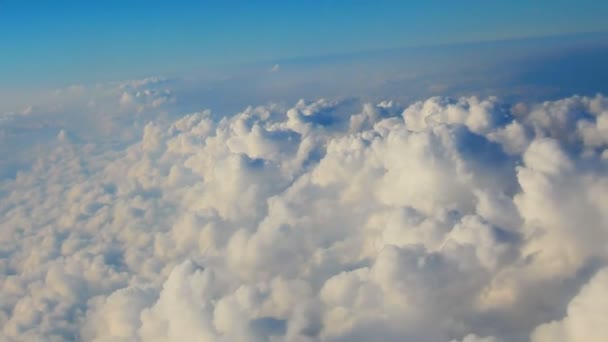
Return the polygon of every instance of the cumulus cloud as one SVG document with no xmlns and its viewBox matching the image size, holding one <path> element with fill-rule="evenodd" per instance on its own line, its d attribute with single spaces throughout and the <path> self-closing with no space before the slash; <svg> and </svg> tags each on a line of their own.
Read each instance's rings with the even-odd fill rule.
<svg viewBox="0 0 608 342">
<path fill-rule="evenodd" d="M 136 132 L 119 136 L 111 145 L 103 140 L 83 142 L 58 129 L 47 151 L 30 166 L 0 184 L 0 334 L 4 340 L 163 341 L 459 341 L 464 342 L 605 340 L 608 336 L 601 328 L 606 290 L 606 268 L 608 212 L 607 142 L 603 137 L 608 101 L 605 97 L 572 97 L 545 103 L 507 104 L 496 98 L 432 98 L 403 107 L 392 100 L 358 106 L 351 101 L 300 101 L 291 107 L 273 104 L 248 108 L 231 116 L 218 116 L 207 110 L 183 115 L 164 115 L 173 93 L 148 86 L 163 84 L 160 79 L 120 84 L 112 93 L 117 125 Z"/>
<path fill-rule="evenodd" d="M 604 341 L 608 335 L 608 329 L 607 327 L 608 319 L 605 314 L 608 309 L 608 303 L 606 295 L 608 292 L 608 269 L 604 268 L 593 277 L 588 284 L 583 287 L 578 295 L 576 295 L 568 305 L 567 315 L 564 319 L 541 325 L 533 332 L 531 340 L 534 342 L 551 341 Z"/>
</svg>

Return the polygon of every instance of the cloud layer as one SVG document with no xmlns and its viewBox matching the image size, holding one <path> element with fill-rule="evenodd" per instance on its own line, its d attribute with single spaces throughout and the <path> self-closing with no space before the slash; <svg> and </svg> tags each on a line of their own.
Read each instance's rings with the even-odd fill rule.
<svg viewBox="0 0 608 342">
<path fill-rule="evenodd" d="M 221 119 L 206 110 L 181 116 L 145 115 L 175 101 L 169 91 L 140 89 L 148 84 L 125 84 L 116 99 L 126 115 L 117 119 L 123 129 L 136 131 L 116 144 L 81 142 L 63 130 L 35 164 L 0 183 L 0 336 L 7 340 L 162 341 L 524 341 L 604 341 L 608 288 L 607 240 L 608 211 L 608 98 L 572 96 L 552 102 L 506 104 L 495 98 L 432 98 L 404 107 L 389 101 L 359 106 L 349 101 L 300 101 L 290 108 L 278 105 L 259 106 Z"/>
</svg>

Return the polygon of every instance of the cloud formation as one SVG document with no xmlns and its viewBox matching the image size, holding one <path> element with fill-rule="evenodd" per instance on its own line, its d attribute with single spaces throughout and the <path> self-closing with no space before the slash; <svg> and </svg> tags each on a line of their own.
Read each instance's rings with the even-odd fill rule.
<svg viewBox="0 0 608 342">
<path fill-rule="evenodd" d="M 137 132 L 121 135 L 114 144 L 79 141 L 63 130 L 35 164 L 0 183 L 0 335 L 6 340 L 161 341 L 487 341 L 605 341 L 608 337 L 603 325 L 607 288 L 608 166 L 608 98 L 575 96 L 552 102 L 507 104 L 495 98 L 432 98 L 404 107 L 390 101 L 358 106 L 349 101 L 300 101 L 290 108 L 279 105 L 250 107 L 237 114 L 219 118 L 206 110 L 176 117 L 161 112 L 174 99 L 169 91 L 147 89 L 146 83 L 123 84 L 113 95 L 121 128 Z"/>
</svg>

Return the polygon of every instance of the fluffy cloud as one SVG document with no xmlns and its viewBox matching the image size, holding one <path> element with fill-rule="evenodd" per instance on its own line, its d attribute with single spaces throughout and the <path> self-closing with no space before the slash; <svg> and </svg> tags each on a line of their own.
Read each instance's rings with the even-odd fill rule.
<svg viewBox="0 0 608 342">
<path fill-rule="evenodd" d="M 404 108 L 391 101 L 359 106 L 351 101 L 300 101 L 290 108 L 277 105 L 251 107 L 232 116 L 217 117 L 207 110 L 176 117 L 163 112 L 174 99 L 170 90 L 147 89 L 164 83 L 153 78 L 145 82 L 121 84 L 113 93 L 114 111 L 124 114 L 109 121 L 131 132 L 113 140 L 79 141 L 63 130 L 35 164 L 0 183 L 0 280 L 0 335 L 6 340 L 164 341 L 200 340 L 205 341 L 496 341 L 603 340 L 608 337 L 600 328 L 606 284 L 606 249 L 608 218 L 608 141 L 603 140 L 608 103 L 604 97 L 575 97 L 537 104 L 506 104 L 495 98 L 427 99 Z"/>
<path fill-rule="evenodd" d="M 562 321 L 556 321 L 539 326 L 532 334 L 532 342 L 553 341 L 604 341 L 608 335 L 608 319 L 605 314 L 608 309 L 608 302 L 606 298 L 608 291 L 608 269 L 605 268 L 599 271 L 591 280 L 588 284 L 583 287 L 578 295 L 576 295 L 568 305 L 567 315 Z"/>
</svg>

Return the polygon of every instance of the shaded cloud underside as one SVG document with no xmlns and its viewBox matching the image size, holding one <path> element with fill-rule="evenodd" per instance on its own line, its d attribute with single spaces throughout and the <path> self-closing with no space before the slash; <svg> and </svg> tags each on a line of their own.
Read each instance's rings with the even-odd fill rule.
<svg viewBox="0 0 608 342">
<path fill-rule="evenodd" d="M 291 108 L 275 105 L 250 108 L 233 116 L 216 119 L 208 110 L 179 117 L 144 115 L 174 101 L 170 92 L 131 90 L 145 85 L 133 84 L 116 97 L 123 111 L 138 114 L 117 118 L 123 130 L 143 131 L 124 137 L 122 145 L 80 142 L 62 130 L 52 148 L 31 167 L 0 183 L 0 336 L 7 340 L 178 341 L 528 341 L 605 341 L 608 286 L 606 251 L 608 217 L 608 98 L 578 96 L 536 104 L 505 104 L 494 98 L 427 99 L 404 108 L 390 101 L 353 108 L 352 103 L 337 101 L 299 102 Z"/>
</svg>

